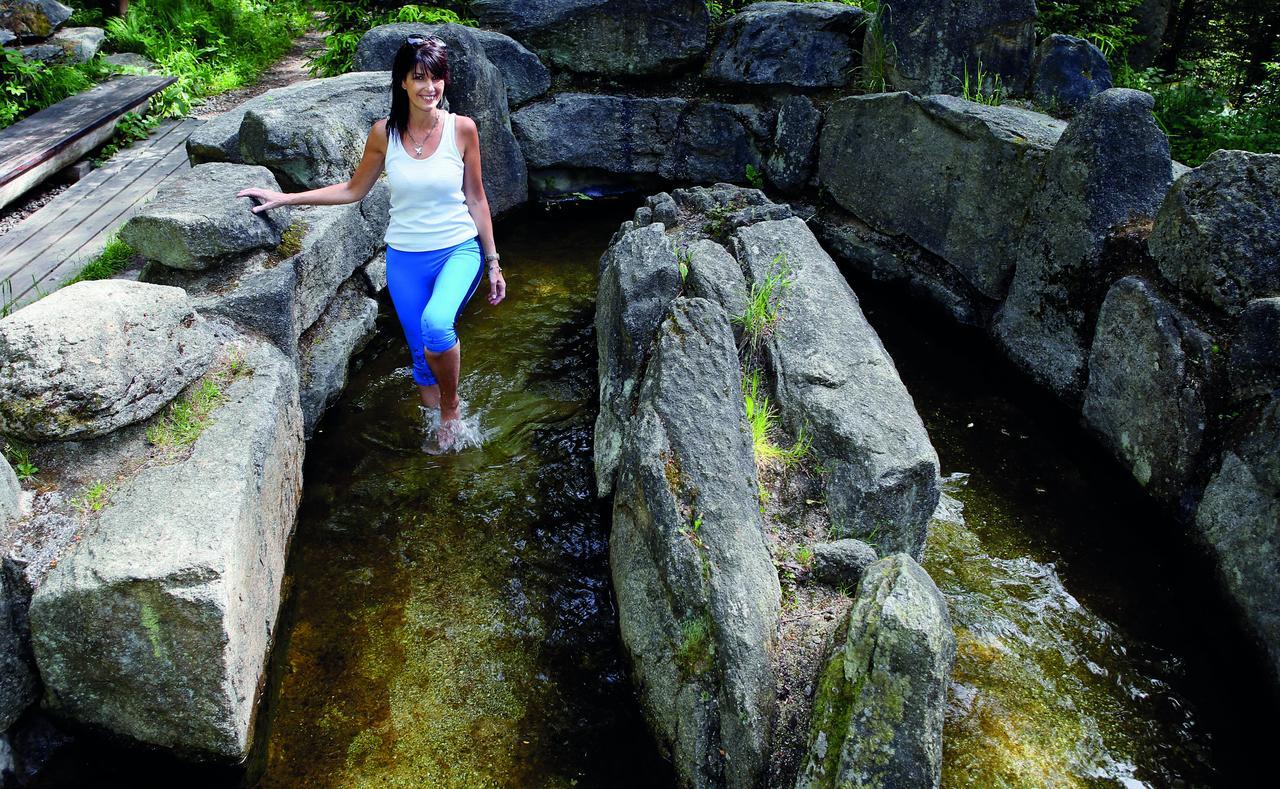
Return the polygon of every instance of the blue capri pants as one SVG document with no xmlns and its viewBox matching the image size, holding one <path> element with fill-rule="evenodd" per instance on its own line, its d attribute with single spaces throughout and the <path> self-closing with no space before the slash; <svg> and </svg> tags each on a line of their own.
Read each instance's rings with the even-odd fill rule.
<svg viewBox="0 0 1280 789">
<path fill-rule="evenodd" d="M 386 250 L 386 272 L 388 289 L 412 356 L 414 381 L 424 387 L 437 383 L 426 361 L 424 350 L 437 353 L 449 350 L 457 341 L 455 323 L 463 308 L 479 286 L 483 269 L 478 241 L 474 237 L 453 247 L 421 252 L 405 252 L 388 246 Z"/>
</svg>

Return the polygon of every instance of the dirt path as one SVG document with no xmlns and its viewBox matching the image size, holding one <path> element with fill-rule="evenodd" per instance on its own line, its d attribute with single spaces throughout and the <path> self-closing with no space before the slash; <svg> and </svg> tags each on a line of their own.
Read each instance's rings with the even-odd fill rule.
<svg viewBox="0 0 1280 789">
<path fill-rule="evenodd" d="M 207 120 L 269 90 L 311 78 L 307 69 L 309 53 L 323 48 L 325 33 L 314 29 L 299 37 L 286 55 L 266 70 L 257 82 L 252 85 L 210 97 L 192 110 L 191 117 Z M 0 210 L 0 237 L 67 189 L 71 184 L 56 182 L 56 176 Z"/>
</svg>

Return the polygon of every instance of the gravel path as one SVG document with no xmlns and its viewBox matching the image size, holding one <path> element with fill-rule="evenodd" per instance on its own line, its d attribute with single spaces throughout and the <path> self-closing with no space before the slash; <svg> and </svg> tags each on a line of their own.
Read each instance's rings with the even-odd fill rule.
<svg viewBox="0 0 1280 789">
<path fill-rule="evenodd" d="M 295 41 L 290 51 L 279 61 L 269 67 L 255 84 L 211 97 L 193 109 L 191 116 L 204 120 L 214 117 L 246 101 L 271 89 L 295 83 L 310 78 L 307 68 L 308 56 L 311 52 L 322 49 L 325 36 L 323 32 L 314 30 L 306 33 Z M 0 210 L 0 237 L 67 189 L 71 184 L 56 182 L 56 176 Z"/>
</svg>

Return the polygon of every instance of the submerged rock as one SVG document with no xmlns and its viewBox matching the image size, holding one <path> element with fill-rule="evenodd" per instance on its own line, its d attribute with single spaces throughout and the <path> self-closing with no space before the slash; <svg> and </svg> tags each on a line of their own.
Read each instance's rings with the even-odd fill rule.
<svg viewBox="0 0 1280 789">
<path fill-rule="evenodd" d="M 728 19 L 710 56 L 706 74 L 711 80 L 727 84 L 801 88 L 826 88 L 843 87 L 853 81 L 862 37 L 862 27 L 866 14 L 861 8 L 834 2 L 813 3 L 763 2 L 749 5 Z"/>
<path fill-rule="evenodd" d="M 927 525 L 939 498 L 938 459 L 911 398 L 876 333 L 864 317 L 856 297 L 833 262 L 801 219 L 792 219 L 760 222 L 734 230 L 731 249 L 752 283 L 759 289 L 770 277 L 779 278 L 775 291 L 779 316 L 762 346 L 773 380 L 781 420 L 793 435 L 803 433 L 812 439 L 814 455 L 830 470 L 825 493 L 834 536 L 877 536 L 879 551 L 922 554 Z"/>
<path fill-rule="evenodd" d="M 710 19 L 704 0 L 559 0 L 555 2 L 527 2 L 523 0 L 475 0 L 469 7 L 482 24 L 512 36 L 536 52 L 543 60 L 557 68 L 587 74 L 624 75 L 667 73 L 702 57 L 707 44 Z"/>
<path fill-rule="evenodd" d="M 1272 397 L 1253 429 L 1225 452 L 1220 466 L 1209 483 L 1196 514 L 1195 522 L 1201 536 L 1211 549 L 1221 582 L 1243 613 L 1245 620 L 1262 645 L 1272 672 L 1273 681 L 1280 685 L 1280 574 L 1275 569 L 1280 566 L 1280 393 Z"/>
<path fill-rule="evenodd" d="M 277 190 L 281 187 L 270 171 L 264 167 L 215 162 L 195 166 L 185 173 L 161 186 L 153 199 L 125 223 L 119 232 L 120 238 L 145 257 L 173 268 L 199 270 L 213 267 L 229 259 L 257 250 L 275 247 L 281 243 L 283 233 L 290 223 L 292 208 L 283 206 L 258 214 L 251 210 L 256 203 L 250 198 L 235 197 L 240 190 L 251 187 Z"/>
<path fill-rule="evenodd" d="M 867 34 L 864 41 L 863 64 L 881 63 L 886 84 L 893 90 L 908 90 L 919 95 L 941 93 L 960 93 L 967 70 L 971 82 L 976 82 L 979 67 L 991 81 L 998 77 L 1006 95 L 1022 95 L 1029 76 L 1035 42 L 1036 6 L 1034 0 L 979 0 L 975 2 L 956 3 L 949 0 L 917 0 L 905 3 L 881 3 L 877 21 L 880 35 Z"/>
<path fill-rule="evenodd" d="M 1037 103 L 1054 106 L 1068 113 L 1074 113 L 1093 96 L 1113 86 L 1112 76 L 1105 57 L 1096 46 L 1080 38 L 1059 34 L 1053 34 L 1041 42 L 1037 52 L 1032 91 Z"/>
<path fill-rule="evenodd" d="M 1123 89 L 1111 89 L 1092 98 L 1071 122 L 1046 161 L 1044 185 L 1034 197 L 1018 251 L 1017 266 L 1009 292 L 993 323 L 993 334 L 1015 363 L 1069 404 L 1079 403 L 1085 384 L 1087 355 L 1094 317 L 1108 286 L 1117 276 L 1103 254 L 1110 233 L 1123 225 L 1154 216 L 1169 186 L 1172 174 L 1168 140 L 1151 113 L 1155 102 L 1149 94 Z"/>
<path fill-rule="evenodd" d="M 996 301 L 1003 297 L 1018 258 L 1017 247 L 1032 198 L 1043 179 L 1046 156 L 1058 141 L 1065 124 L 1042 114 L 1010 107 L 990 107 L 946 95 L 920 99 L 904 92 L 850 97 L 837 102 L 827 109 L 821 135 L 818 174 L 821 187 L 839 206 L 879 230 L 892 235 L 904 235 L 954 267 L 984 298 Z"/>
<path fill-rule="evenodd" d="M 1137 481 L 1153 495 L 1168 502 L 1178 502 L 1197 468 L 1196 463 L 1207 426 L 1206 389 L 1212 376 L 1213 339 L 1162 298 L 1142 279 L 1128 276 L 1112 286 L 1102 306 L 1089 359 L 1089 376 L 1082 414 L 1118 458 L 1130 469 Z"/>
<path fill-rule="evenodd" d="M 179 289 L 117 280 L 103 280 L 70 285 L 0 320 L 0 432 L 36 441 L 95 437 L 152 416 L 208 368 L 213 356 L 213 340 L 185 293 Z"/>
<path fill-rule="evenodd" d="M 95 521 L 70 553 L 52 568 L 31 599 L 30 622 L 33 648 L 46 689 L 45 703 L 60 715 L 195 758 L 243 759 L 248 751 L 255 702 L 279 608 L 285 558 L 301 490 L 302 430 L 293 365 L 277 350 L 260 341 L 249 344 L 238 376 L 224 386 L 225 402 L 214 410 L 186 460 L 149 466 L 111 489 Z"/>
<path fill-rule="evenodd" d="M 899 554 L 878 561 L 867 569 L 844 628 L 837 635 L 835 650 L 822 675 L 815 698 L 807 760 L 796 787 L 868 786 L 939 787 L 942 767 L 942 733 L 949 677 L 957 648 L 945 600 L 930 577 L 910 557 Z"/>
<path fill-rule="evenodd" d="M 1221 150 L 1211 155 L 1205 162 L 1176 181 L 1160 206 L 1148 244 L 1164 278 L 1184 295 L 1229 316 L 1237 316 L 1252 298 L 1280 295 L 1280 154 L 1260 154 Z"/>
<path fill-rule="evenodd" d="M 660 223 L 629 232 L 609 247 L 602 258 L 596 309 L 596 327 L 600 408 L 596 421 L 594 458 L 598 493 L 602 498 L 611 492 L 617 471 L 625 427 L 632 417 L 635 398 L 647 355 L 668 305 L 680 290 L 678 261 Z"/>
<path fill-rule="evenodd" d="M 764 534 L 756 498 L 755 463 L 743 405 L 737 354 L 727 314 L 707 299 L 675 299 L 661 327 L 623 444 L 613 511 L 610 558 L 622 637 L 631 661 L 643 708 L 659 741 L 670 754 L 684 786 L 756 786 L 766 770 L 770 719 L 776 693 L 772 664 L 781 593 Z"/>
<path fill-rule="evenodd" d="M 492 214 L 497 217 L 526 202 L 528 196 L 527 171 L 524 156 L 512 133 L 506 91 L 501 72 L 490 60 L 483 45 L 473 29 L 457 24 L 428 25 L 413 23 L 400 23 L 376 27 L 365 34 L 358 45 L 355 60 L 357 69 L 377 74 L 389 86 L 389 72 L 396 52 L 408 36 L 413 34 L 438 36 L 448 46 L 451 83 L 446 89 L 449 111 L 472 118 L 477 127 L 482 155 L 482 172 L 485 190 Z M 386 117 L 390 106 L 389 88 L 378 118 Z"/>
</svg>

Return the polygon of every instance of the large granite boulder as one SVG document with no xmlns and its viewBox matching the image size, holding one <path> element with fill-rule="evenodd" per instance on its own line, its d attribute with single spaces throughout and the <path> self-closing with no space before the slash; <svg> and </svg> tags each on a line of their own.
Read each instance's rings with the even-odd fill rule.
<svg viewBox="0 0 1280 789">
<path fill-rule="evenodd" d="M 526 106 L 512 115 L 512 124 L 530 168 L 530 179 L 535 188 L 547 193 L 572 193 L 606 181 L 645 186 L 659 179 L 671 182 L 744 181 L 748 164 L 760 171 L 764 163 L 756 139 L 767 133 L 767 113 L 753 106 L 691 101 L 680 98 L 637 98 L 561 92 L 550 99 Z"/>
<path fill-rule="evenodd" d="M 1168 192 L 1159 210 L 1148 244 L 1164 278 L 1187 296 L 1211 308 L 1231 316 L 1237 316 L 1251 299 L 1280 294 L 1280 154 L 1260 154 L 1222 150 L 1211 155 L 1204 163 L 1179 179 Z"/>
<path fill-rule="evenodd" d="M 126 222 L 119 232 L 120 238 L 145 257 L 179 269 L 206 269 L 248 252 L 277 246 L 290 222 L 291 208 L 285 205 L 263 213 L 253 213 L 254 200 L 235 196 L 240 190 L 253 187 L 277 190 L 281 187 L 270 171 L 264 167 L 215 162 L 198 165 L 162 185 L 152 200 Z"/>
<path fill-rule="evenodd" d="M 328 408 L 335 402 L 346 386 L 351 357 L 362 349 L 373 336 L 378 310 L 377 302 L 367 297 L 363 283 L 356 276 L 342 285 L 326 311 L 299 340 L 300 360 L 299 399 L 303 417 L 304 437 L 308 440 L 314 435 L 318 422 Z"/>
<path fill-rule="evenodd" d="M 678 261 L 661 223 L 628 232 L 609 247 L 601 259 L 596 312 L 596 328 L 600 406 L 596 421 L 594 458 L 598 496 L 605 497 L 612 491 L 626 426 L 631 419 L 644 364 L 667 306 L 679 291 L 681 286 Z"/>
<path fill-rule="evenodd" d="M 306 190 L 348 181 L 360 160 L 373 124 L 388 114 L 390 104 L 389 72 L 359 72 L 323 79 L 310 80 L 295 86 L 269 91 L 244 109 L 237 135 L 238 158 L 246 164 L 257 164 L 269 168 L 287 191 Z M 209 154 L 211 139 L 202 137 L 201 150 Z M 219 123 L 219 135 L 226 135 L 231 125 Z"/>
<path fill-rule="evenodd" d="M 624 441 L 614 501 L 610 561 L 621 632 L 646 716 L 660 743 L 670 755 L 683 786 L 759 786 L 767 766 L 770 720 L 776 692 L 772 663 L 780 605 L 780 589 L 761 522 L 751 436 L 746 425 L 737 352 L 726 312 L 708 300 L 677 298 L 661 325 Z"/>
<path fill-rule="evenodd" d="M 919 95 L 939 93 L 958 93 L 963 86 L 966 69 L 972 82 L 980 69 L 993 80 L 998 76 L 1006 95 L 1021 95 L 1027 83 L 1035 44 L 1036 6 L 1034 0 L 985 0 L 957 3 L 946 0 L 902 0 L 891 3 L 881 3 L 877 18 L 878 36 L 868 34 L 864 43 L 864 59 L 883 57 L 885 78 L 889 89 L 910 91 Z"/>
<path fill-rule="evenodd" d="M 1212 550 L 1221 582 L 1242 611 L 1245 619 L 1263 646 L 1276 683 L 1280 686 L 1280 398 L 1280 394 L 1272 397 L 1256 426 L 1240 441 L 1225 452 L 1220 466 L 1206 489 L 1195 518 L 1199 533 Z"/>
<path fill-rule="evenodd" d="M 509 109 L 514 109 L 546 93 L 551 83 L 550 72 L 535 54 L 507 35 L 492 31 L 477 30 L 473 33 L 483 48 L 488 59 L 500 72 L 505 87 Z"/>
<path fill-rule="evenodd" d="M 1111 89 L 1092 98 L 1072 121 L 1046 162 L 1044 184 L 1031 203 L 1028 224 L 1018 247 L 1016 271 L 1006 299 L 994 321 L 993 333 L 1014 362 L 1068 403 L 1078 403 L 1083 392 L 1093 319 L 1107 287 L 1116 277 L 1104 253 L 1109 236 L 1120 227 L 1153 217 L 1171 182 L 1172 172 L 1168 141 L 1152 114 L 1154 103 L 1151 95 L 1126 89 Z"/>
<path fill-rule="evenodd" d="M 192 757 L 240 760 L 248 753 L 256 695 L 262 681 L 279 605 L 286 553 L 300 496 L 303 443 L 295 373 L 289 360 L 268 343 L 246 341 L 240 374 L 224 386 L 225 402 L 214 410 L 186 460 L 147 467 L 111 490 L 107 502 L 71 553 L 56 564 L 33 595 L 30 610 L 32 645 L 46 689 L 45 703 L 59 715 Z"/>
<path fill-rule="evenodd" d="M 837 632 L 836 647 L 822 675 L 814 701 L 807 760 L 796 783 L 797 788 L 848 786 L 938 787 L 941 781 L 943 724 L 948 684 L 957 646 L 944 599 L 929 575 L 908 556 L 898 554 L 869 566 L 842 630 Z"/>
<path fill-rule="evenodd" d="M 707 46 L 710 19 L 705 0 L 513 0 L 474 0 L 469 7 L 483 25 L 513 36 L 534 51 L 546 62 L 559 69 L 587 74 L 630 75 L 667 73 L 699 59 Z"/>
<path fill-rule="evenodd" d="M 409 23 L 400 23 L 373 28 L 361 39 L 356 52 L 356 69 L 362 71 L 378 71 L 389 84 L 388 72 L 397 50 L 411 34 L 435 36 L 444 41 L 448 48 L 451 83 L 445 90 L 450 112 L 470 117 L 476 123 L 480 138 L 484 186 L 492 215 L 497 217 L 526 202 L 528 194 L 525 158 L 512 133 L 505 86 L 499 69 L 490 61 L 480 40 L 471 28 L 455 24 L 429 25 Z M 389 96 L 380 116 L 385 117 L 389 109 Z"/>
<path fill-rule="evenodd" d="M 50 40 L 51 43 L 61 47 L 64 53 L 64 60 L 68 63 L 77 64 L 87 62 L 97 55 L 105 39 L 105 32 L 102 28 L 94 27 L 61 28 Z"/>
<path fill-rule="evenodd" d="M 213 356 L 213 341 L 185 293 L 178 289 L 118 280 L 103 280 L 70 285 L 0 320 L 0 432 L 36 441 L 91 437 L 106 434 L 119 427 L 151 417 L 208 368 Z"/>
<path fill-rule="evenodd" d="M 984 298 L 996 301 L 1003 297 L 1018 257 L 1016 249 L 1031 199 L 1042 181 L 1045 158 L 1057 142 L 1066 124 L 1041 114 L 1009 107 L 991 107 L 948 96 L 931 96 L 921 100 L 905 92 L 851 97 L 838 101 L 826 111 L 821 135 L 818 171 L 820 184 L 838 205 L 879 230 L 892 235 L 904 235 L 956 268 Z"/>
<path fill-rule="evenodd" d="M 0 5 L 0 28 L 9 30 L 21 40 L 42 39 L 52 35 L 54 31 L 71 17 L 73 9 L 55 0 L 8 0 Z"/>
<path fill-rule="evenodd" d="M 760 222 L 734 230 L 730 247 L 750 282 L 759 287 L 771 276 L 781 276 L 786 283 L 777 297 L 779 315 L 763 345 L 764 357 L 774 383 L 777 406 L 783 423 L 794 436 L 803 432 L 812 439 L 814 456 L 830 470 L 826 482 L 826 501 L 834 536 L 875 537 L 879 551 L 922 555 L 928 522 L 940 495 L 938 458 L 912 401 L 880 339 L 864 317 L 855 294 L 802 219 Z"/>
<path fill-rule="evenodd" d="M 1054 33 L 1042 41 L 1038 48 L 1032 84 L 1032 93 L 1038 103 L 1052 107 L 1069 114 L 1074 113 L 1093 96 L 1113 86 L 1112 76 L 1105 57 L 1101 51 L 1091 43 L 1080 38 Z"/>
<path fill-rule="evenodd" d="M 1239 317 L 1236 336 L 1230 351 L 1230 379 L 1233 392 L 1237 397 L 1246 398 L 1261 396 L 1280 388 L 1280 296 L 1251 301 Z"/>
<path fill-rule="evenodd" d="M 832 542 L 815 544 L 812 548 L 812 565 L 810 574 L 813 579 L 840 589 L 855 590 L 868 569 L 878 558 L 875 548 L 864 542 L 854 539 L 843 539 Z"/>
<path fill-rule="evenodd" d="M 240 146 L 240 131 L 246 112 L 270 108 L 287 97 L 297 94 L 319 97 L 330 84 L 324 80 L 308 80 L 270 90 L 208 120 L 196 127 L 186 141 L 187 156 L 193 166 L 208 162 L 219 162 L 244 163 Z"/>
<path fill-rule="evenodd" d="M 854 82 L 866 13 L 860 8 L 837 2 L 805 3 L 783 2 L 762 2 L 749 5 L 727 21 L 711 54 L 706 73 L 711 80 L 731 85 L 802 88 L 842 88 Z"/>
<path fill-rule="evenodd" d="M 808 186 L 813 175 L 822 114 L 806 96 L 792 95 L 781 100 L 778 107 L 771 153 L 765 164 L 765 175 L 776 188 L 787 193 L 799 193 Z"/>
<path fill-rule="evenodd" d="M 1207 427 L 1208 411 L 1205 392 L 1212 379 L 1213 340 L 1140 278 L 1127 276 L 1111 287 L 1102 306 L 1090 354 L 1083 415 L 1140 484 L 1158 498 L 1176 504 L 1182 496 L 1195 470 Z"/>
<path fill-rule="evenodd" d="M 380 183 L 360 204 L 295 208 L 286 243 L 268 253 L 255 254 L 206 272 L 181 271 L 150 265 L 141 275 L 142 280 L 184 288 L 202 315 L 221 315 L 270 339 L 291 357 L 296 357 L 299 337 L 323 314 L 344 282 L 377 253 L 385 229 L 387 188 Z"/>
<path fill-rule="evenodd" d="M 721 244 L 708 239 L 699 239 L 681 249 L 677 255 L 686 261 L 687 270 L 684 286 L 685 292 L 691 296 L 705 298 L 718 304 L 731 316 L 741 315 L 747 310 L 749 296 L 746 280 L 738 262 Z M 740 340 L 742 328 L 740 324 L 734 324 L 735 338 Z"/>
</svg>

